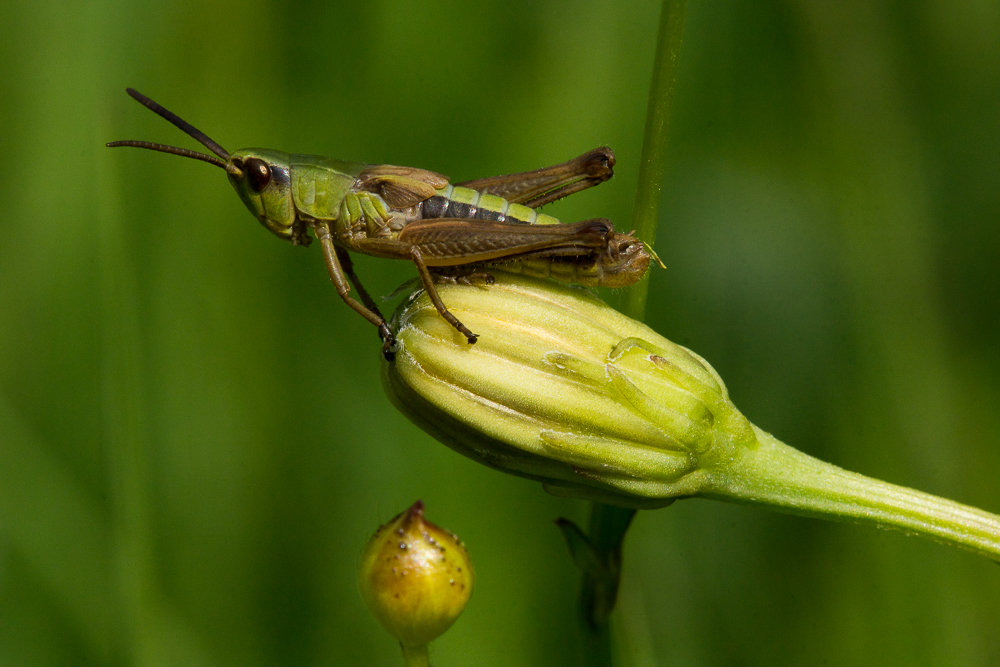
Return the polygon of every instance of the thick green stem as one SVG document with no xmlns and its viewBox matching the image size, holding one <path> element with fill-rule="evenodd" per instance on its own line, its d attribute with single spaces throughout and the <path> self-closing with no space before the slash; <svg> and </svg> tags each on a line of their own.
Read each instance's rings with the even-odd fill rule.
<svg viewBox="0 0 1000 667">
<path fill-rule="evenodd" d="M 636 236 L 651 246 L 655 243 L 660 199 L 666 166 L 668 132 L 674 94 L 678 59 L 681 47 L 687 0 L 664 0 L 662 4 L 656 51 L 648 104 L 645 130 L 636 195 L 633 207 L 631 228 L 636 231 Z M 648 291 L 648 275 L 626 293 L 622 310 L 633 319 L 643 321 Z"/>
<path fill-rule="evenodd" d="M 676 77 L 676 68 L 681 46 L 687 0 L 663 0 L 652 75 L 638 182 L 632 217 L 632 226 L 637 236 L 651 246 L 655 242 L 659 204 L 666 164 L 668 131 Z M 598 565 L 594 571 L 584 571 L 581 591 L 580 612 L 583 655 L 586 664 L 596 667 L 605 667 L 613 664 L 608 618 L 616 602 L 620 579 L 623 541 L 636 510 L 593 503 L 592 508 L 589 541 Z M 634 319 L 643 321 L 648 293 L 648 275 L 626 293 L 622 311 Z"/>
<path fill-rule="evenodd" d="M 636 510 L 594 503 L 592 507 L 589 535 L 584 535 L 576 525 L 563 518 L 556 522 L 563 531 L 575 561 L 583 573 L 579 610 L 581 645 L 583 663 L 587 665 L 604 666 L 612 664 L 609 617 L 616 603 L 620 580 L 622 560 L 622 547 L 625 535 Z"/>
<path fill-rule="evenodd" d="M 741 451 L 736 458 L 727 463 L 710 491 L 699 495 L 781 509 L 792 513 L 860 523 L 872 523 L 880 527 L 896 529 L 968 550 L 996 561 L 1000 561 L 1000 516 L 925 493 L 863 476 L 811 457 L 782 443 L 769 434 L 756 430 L 760 447 Z"/>
<path fill-rule="evenodd" d="M 405 667 L 430 667 L 428 646 L 427 644 L 417 647 L 402 646 Z"/>
<path fill-rule="evenodd" d="M 620 579 L 622 559 L 622 547 L 627 530 L 636 512 L 636 509 L 616 507 L 595 502 L 592 507 L 589 539 L 597 559 L 598 566 L 591 572 L 584 572 L 581 605 L 581 610 L 585 623 L 595 632 L 607 629 L 608 619 L 616 602 Z"/>
</svg>

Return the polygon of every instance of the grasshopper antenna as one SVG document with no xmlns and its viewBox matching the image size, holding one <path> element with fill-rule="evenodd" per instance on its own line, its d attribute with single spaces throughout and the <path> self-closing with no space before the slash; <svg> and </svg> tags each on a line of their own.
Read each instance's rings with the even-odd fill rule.
<svg viewBox="0 0 1000 667">
<path fill-rule="evenodd" d="M 216 142 L 210 138 L 204 133 L 172 112 L 132 88 L 126 88 L 126 91 L 131 97 L 173 124 L 187 134 L 198 141 L 218 156 L 216 157 L 188 149 L 150 142 L 137 140 L 128 140 L 109 142 L 106 147 L 117 147 L 126 146 L 143 148 L 187 157 L 203 161 L 218 166 L 235 175 L 239 175 L 243 172 L 234 166 L 230 166 L 228 162 L 230 154 Z"/>
<path fill-rule="evenodd" d="M 667 268 L 660 258 L 649 243 L 643 241 L 642 243 L 650 254 L 656 261 L 663 270 Z"/>
<path fill-rule="evenodd" d="M 229 160 L 230 154 L 217 143 L 192 125 L 146 96 L 131 88 L 126 88 L 126 92 L 134 99 L 173 124 L 187 134 L 201 143 L 211 151 L 224 160 Z"/>
</svg>

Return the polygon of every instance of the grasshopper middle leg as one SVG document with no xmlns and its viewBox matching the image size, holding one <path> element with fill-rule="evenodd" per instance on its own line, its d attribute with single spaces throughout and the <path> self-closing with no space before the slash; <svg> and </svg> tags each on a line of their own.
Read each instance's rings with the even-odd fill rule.
<svg viewBox="0 0 1000 667">
<path fill-rule="evenodd" d="M 410 257 L 416 266 L 422 283 L 428 296 L 439 313 L 445 320 L 466 337 L 469 344 L 475 344 L 479 336 L 471 331 L 448 310 L 437 291 L 434 282 L 434 278 L 425 263 L 418 247 L 414 246 L 410 248 Z"/>
</svg>

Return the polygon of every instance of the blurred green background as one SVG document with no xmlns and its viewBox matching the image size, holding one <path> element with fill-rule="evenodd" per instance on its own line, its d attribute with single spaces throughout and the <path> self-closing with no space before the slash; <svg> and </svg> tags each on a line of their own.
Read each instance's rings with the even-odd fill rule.
<svg viewBox="0 0 1000 667">
<path fill-rule="evenodd" d="M 180 114 L 229 149 L 256 146 L 429 168 L 461 180 L 553 164 L 605 143 L 619 155 L 616 179 L 546 210 L 567 220 L 606 216 L 626 230 L 634 196 L 659 2 L 220 2 L 14 2 L 0 3 L 0 637 L 2 665 L 401 665 L 398 648 L 361 606 L 354 573 L 364 543 L 379 524 L 421 497 L 431 519 L 463 536 L 477 565 L 477 588 L 466 614 L 432 649 L 435 665 L 573 665 L 577 576 L 552 520 L 561 515 L 585 522 L 587 505 L 548 497 L 538 485 L 476 466 L 426 436 L 393 410 L 379 388 L 379 342 L 371 326 L 339 302 L 317 251 L 279 242 L 252 220 L 217 169 L 170 156 L 102 146 L 108 140 L 135 138 L 198 147 L 123 93 L 131 85 Z M 669 268 L 653 271 L 648 322 L 713 362 L 749 419 L 805 452 L 860 472 L 999 512 L 1000 484 L 1000 6 L 991 0 L 866 2 L 689 2 L 657 250 Z M 702 501 L 640 514 L 628 538 L 621 604 L 614 620 L 628 665 L 983 665 L 1000 663 L 1000 568 L 987 560 L 899 534 Z M 415 274 L 411 266 L 361 258 L 357 268 L 374 294 L 385 294 Z"/>
</svg>

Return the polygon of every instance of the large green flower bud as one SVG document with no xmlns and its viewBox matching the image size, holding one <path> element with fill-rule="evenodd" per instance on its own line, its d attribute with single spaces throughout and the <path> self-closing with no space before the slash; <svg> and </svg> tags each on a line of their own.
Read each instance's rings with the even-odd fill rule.
<svg viewBox="0 0 1000 667">
<path fill-rule="evenodd" d="M 641 507 L 662 506 L 674 498 L 701 491 L 713 460 L 731 458 L 733 449 L 757 446 L 753 428 L 731 403 L 722 380 L 704 359 L 605 305 L 586 290 L 535 279 L 497 274 L 497 283 L 487 288 L 443 285 L 439 288 L 446 305 L 481 338 L 471 346 L 443 320 L 425 297 L 408 304 L 396 314 L 399 348 L 395 362 L 386 364 L 384 378 L 387 392 L 409 418 L 453 448 L 493 467 L 543 481 L 550 492 L 597 499 L 616 504 Z"/>
<path fill-rule="evenodd" d="M 541 481 L 551 493 L 640 508 L 659 507 L 682 497 L 699 496 L 770 505 L 803 514 L 828 515 L 896 527 L 1000 558 L 1000 516 L 862 476 L 802 454 L 752 425 L 733 405 L 720 377 L 703 358 L 611 308 L 584 289 L 498 272 L 490 286 L 440 285 L 438 289 L 445 305 L 480 338 L 473 346 L 440 316 L 424 293 L 417 292 L 397 310 L 392 323 L 399 343 L 395 361 L 383 363 L 383 385 L 392 402 L 412 421 L 450 447 L 493 468 Z"/>
</svg>

